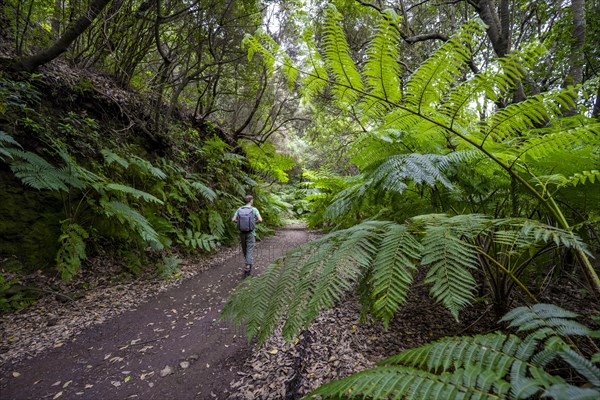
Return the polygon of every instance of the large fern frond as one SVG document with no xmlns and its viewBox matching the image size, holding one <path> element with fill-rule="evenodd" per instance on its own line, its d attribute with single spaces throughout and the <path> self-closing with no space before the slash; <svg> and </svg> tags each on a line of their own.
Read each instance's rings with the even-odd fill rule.
<svg viewBox="0 0 600 400">
<path fill-rule="evenodd" d="M 365 97 L 360 107 L 364 112 L 377 116 L 381 115 L 390 108 L 391 104 L 397 103 L 402 98 L 400 75 L 400 68 L 398 63 L 399 53 L 399 17 L 393 10 L 389 9 L 384 11 L 385 18 L 381 19 L 376 33 L 367 50 L 367 60 L 363 72 L 370 95 Z"/>
<path fill-rule="evenodd" d="M 405 225 L 389 224 L 383 234 L 380 245 L 376 254 L 371 275 L 371 280 L 373 303 L 372 312 L 375 317 L 382 319 L 386 326 L 401 306 L 405 303 L 408 292 L 413 282 L 413 277 L 418 261 L 421 257 L 422 246 L 408 230 Z"/>
<path fill-rule="evenodd" d="M 7 151 L 16 160 L 11 162 L 10 166 L 16 177 L 20 179 L 25 184 L 36 189 L 43 190 L 58 190 L 68 192 L 70 187 L 75 187 L 80 188 L 85 185 L 80 181 L 74 173 L 74 170 L 70 168 L 58 168 L 51 164 L 43 158 L 34 153 L 12 148 Z"/>
<path fill-rule="evenodd" d="M 508 218 L 495 221 L 495 224 L 500 227 L 509 226 L 519 229 L 522 240 L 527 241 L 531 244 L 538 242 L 549 243 L 553 242 L 557 246 L 562 246 L 580 251 L 586 254 L 590 254 L 587 246 L 579 237 L 572 232 L 568 231 L 533 220 L 517 218 Z"/>
<path fill-rule="evenodd" d="M 460 76 L 464 67 L 471 57 L 471 48 L 475 37 L 484 31 L 484 24 L 479 20 L 474 20 L 465 26 L 419 67 L 411 77 L 407 85 L 406 93 L 404 98 L 408 106 L 414 111 L 426 113 L 425 110 L 441 103 L 443 96 L 454 83 L 456 77 Z"/>
<path fill-rule="evenodd" d="M 145 201 L 163 205 L 165 203 L 151 194 L 141 190 L 134 188 L 130 186 L 117 183 L 108 183 L 106 184 L 98 184 L 94 185 L 97 190 L 102 193 L 105 192 L 112 192 L 126 194 L 131 196 L 137 199 L 142 199 Z"/>
<path fill-rule="evenodd" d="M 150 224 L 146 218 L 138 212 L 122 202 L 101 200 L 100 205 L 103 212 L 110 217 L 114 217 L 123 224 L 127 224 L 133 231 L 139 234 L 142 239 L 150 244 L 153 248 L 161 250 L 164 247 L 159 239 L 159 235 Z"/>
<path fill-rule="evenodd" d="M 410 180 L 420 185 L 434 186 L 438 182 L 450 189 L 454 186 L 445 176 L 445 172 L 449 166 L 449 160 L 444 156 L 432 154 L 414 154 L 400 154 L 389 157 L 379 162 L 374 163 L 365 169 L 365 176 L 375 184 L 380 184 L 384 190 L 388 190 L 401 193 L 407 188 L 405 181 Z"/>
<path fill-rule="evenodd" d="M 424 282 L 434 285 L 430 289 L 431 296 L 444 305 L 458 321 L 458 312 L 473 301 L 476 282 L 470 271 L 478 266 L 476 249 L 468 243 L 460 239 L 452 230 L 445 226 L 437 227 L 429 227 L 423 240 L 423 256 L 420 263 L 430 266 Z"/>
<path fill-rule="evenodd" d="M 506 395 L 510 386 L 504 381 L 503 377 L 490 372 L 482 372 L 473 366 L 458 370 L 451 374 L 436 374 L 400 366 L 389 366 L 376 368 L 361 372 L 340 380 L 322 386 L 309 395 L 307 399 L 427 399 L 436 400 L 459 399 L 467 399 L 496 400 Z"/>
<path fill-rule="evenodd" d="M 539 135 L 531 135 L 518 147 L 519 157 L 521 159 L 531 158 L 538 159 L 555 155 L 557 152 L 575 150 L 587 146 L 600 146 L 600 124 L 589 124 L 582 127 Z"/>
<path fill-rule="evenodd" d="M 363 89 L 363 84 L 361 76 L 357 69 L 350 55 L 350 49 L 340 23 L 341 17 L 335 6 L 331 5 L 326 9 L 327 16 L 323 27 L 324 35 L 323 42 L 325 61 L 328 68 L 333 76 L 336 83 L 334 87 L 338 101 L 344 104 L 351 104 L 357 101 Z"/>
<path fill-rule="evenodd" d="M 191 183 L 191 187 L 198 193 L 207 200 L 212 202 L 213 201 L 217 198 L 217 196 L 216 192 L 205 184 L 199 181 L 192 181 Z"/>
<path fill-rule="evenodd" d="M 6 148 L 5 144 L 16 146 L 22 149 L 21 145 L 15 140 L 12 136 L 5 132 L 0 130 L 0 160 L 4 161 L 6 156 L 7 157 L 12 158 L 12 156 L 9 151 L 10 147 Z"/>
<path fill-rule="evenodd" d="M 578 315 L 551 304 L 537 304 L 529 307 L 520 307 L 512 310 L 501 319 L 501 322 L 509 322 L 509 327 L 513 327 L 522 332 L 530 332 L 536 330 L 538 334 L 543 333 L 545 337 L 550 335 L 567 336 L 586 336 L 590 334 L 590 329 L 574 320 Z"/>
<path fill-rule="evenodd" d="M 329 83 L 328 74 L 323 60 L 318 50 L 313 38 L 313 32 L 308 28 L 304 33 L 303 37 L 308 49 L 306 58 L 306 62 L 309 68 L 309 72 L 301 79 L 301 86 L 300 90 L 303 96 L 308 100 L 320 93 L 327 87 Z"/>
</svg>

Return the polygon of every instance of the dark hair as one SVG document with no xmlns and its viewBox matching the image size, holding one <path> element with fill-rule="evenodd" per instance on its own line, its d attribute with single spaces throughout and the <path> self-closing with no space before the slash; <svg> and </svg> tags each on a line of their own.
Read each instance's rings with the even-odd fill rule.
<svg viewBox="0 0 600 400">
<path fill-rule="evenodd" d="M 253 196 L 251 195 L 246 195 L 244 198 L 244 200 L 246 204 L 250 203 L 253 199 Z"/>
</svg>

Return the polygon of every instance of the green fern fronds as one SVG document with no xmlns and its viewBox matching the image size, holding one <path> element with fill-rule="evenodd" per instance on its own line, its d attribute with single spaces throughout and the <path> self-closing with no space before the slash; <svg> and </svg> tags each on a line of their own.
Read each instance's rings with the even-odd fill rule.
<svg viewBox="0 0 600 400">
<path fill-rule="evenodd" d="M 0 160 L 4 161 L 6 159 L 3 157 L 13 158 L 9 150 L 7 150 L 11 147 L 7 148 L 6 149 L 5 144 L 16 146 L 22 149 L 21 145 L 10 135 L 5 132 L 0 130 Z"/>
<path fill-rule="evenodd" d="M 328 85 L 328 74 L 325 67 L 325 63 L 316 48 L 317 48 L 313 38 L 313 33 L 311 29 L 306 29 L 303 35 L 304 40 L 308 48 L 307 60 L 306 61 L 309 66 L 310 70 L 301 80 L 301 86 L 300 90 L 304 98 L 309 100 L 324 90 Z"/>
<path fill-rule="evenodd" d="M 583 171 L 580 173 L 576 173 L 572 176 L 566 179 L 566 183 L 576 186 L 579 184 L 584 184 L 588 183 L 594 184 L 597 178 L 600 182 L 600 170 L 591 170 L 589 171 Z"/>
<path fill-rule="evenodd" d="M 202 250 L 208 253 L 218 247 L 218 238 L 212 235 L 211 235 L 187 228 L 185 234 L 178 234 L 179 242 L 189 248 L 196 250 Z"/>
<path fill-rule="evenodd" d="M 597 400 L 600 396 L 600 390 L 596 390 L 591 388 L 582 388 L 567 384 L 558 384 L 552 386 L 547 390 L 543 393 L 544 397 L 548 397 L 552 399 L 559 400 Z"/>
<path fill-rule="evenodd" d="M 110 165 L 115 162 L 120 165 L 124 168 L 127 169 L 130 165 L 128 161 L 112 151 L 108 149 L 102 149 L 101 152 L 107 165 Z"/>
<path fill-rule="evenodd" d="M 470 271 L 478 268 L 477 250 L 471 245 L 463 241 L 445 226 L 428 228 L 422 243 L 423 249 L 421 264 L 430 266 L 424 282 L 434 285 L 430 289 L 431 296 L 444 305 L 458 321 L 458 312 L 473 301 L 476 282 Z"/>
<path fill-rule="evenodd" d="M 399 37 L 398 33 L 400 17 L 393 10 L 389 9 L 384 11 L 384 18 L 379 21 L 379 26 L 376 33 L 371 42 L 367 51 L 368 58 L 363 71 L 367 86 L 370 90 L 369 95 L 364 98 L 360 108 L 368 114 L 381 115 L 389 109 L 391 103 L 396 103 L 402 98 L 400 75 L 400 68 L 397 61 L 399 57 Z"/>
<path fill-rule="evenodd" d="M 117 183 L 109 183 L 105 184 L 98 184 L 94 185 L 97 190 L 101 193 L 106 192 L 113 192 L 125 194 L 130 195 L 136 199 L 142 199 L 145 201 L 163 205 L 164 203 L 163 201 L 148 193 L 130 186 Z"/>
<path fill-rule="evenodd" d="M 473 366 L 458 370 L 451 374 L 436 374 L 399 366 L 390 366 L 371 369 L 322 386 L 309 395 L 306 399 L 430 399 L 434 400 L 461 399 L 483 399 L 496 400 L 507 395 L 509 386 L 500 376 L 490 372 L 482 372 Z"/>
<path fill-rule="evenodd" d="M 519 146 L 519 158 L 528 157 L 532 157 L 536 159 L 544 157 L 551 156 L 559 151 L 576 149 L 585 146 L 589 146 L 600 145 L 600 124 L 589 124 L 585 126 L 541 135 L 532 136 Z M 531 109 L 525 108 L 524 110 L 529 114 Z M 515 126 L 514 120 L 511 120 L 511 126 Z"/>
<path fill-rule="evenodd" d="M 82 188 L 83 184 L 74 174 L 74 170 L 70 168 L 57 168 L 35 153 L 14 149 L 9 149 L 8 152 L 15 160 L 10 165 L 11 169 L 17 178 L 18 178 L 26 185 L 39 190 L 63 191 L 68 192 L 70 187 Z"/>
<path fill-rule="evenodd" d="M 149 175 L 161 180 L 166 180 L 167 176 L 164 171 L 159 168 L 154 166 L 150 161 L 144 159 L 137 156 L 132 156 L 130 160 L 130 164 L 135 166 L 145 173 L 149 174 Z"/>
<path fill-rule="evenodd" d="M 218 212 L 214 210 L 210 210 L 208 216 L 208 220 L 211 234 L 216 237 L 220 238 L 224 237 L 225 233 L 225 225 L 222 217 Z"/>
<path fill-rule="evenodd" d="M 101 209 L 107 216 L 116 218 L 121 224 L 126 224 L 144 240 L 154 248 L 160 250 L 164 247 L 160 240 L 159 235 L 153 228 L 145 217 L 127 205 L 123 203 L 115 201 L 107 201 L 103 199 L 100 202 Z"/>
<path fill-rule="evenodd" d="M 363 84 L 361 76 L 356 67 L 350 55 L 350 49 L 340 23 L 341 17 L 335 6 L 331 5 L 326 9 L 327 16 L 323 27 L 324 33 L 323 45 L 325 54 L 325 62 L 335 81 L 337 83 L 334 88 L 338 100 L 342 103 L 346 104 L 356 102 L 363 89 Z"/>
<path fill-rule="evenodd" d="M 456 77 L 460 75 L 464 67 L 470 58 L 472 45 L 475 37 L 483 32 L 485 28 L 481 20 L 474 20 L 462 28 L 460 32 L 448 41 L 420 66 L 410 78 L 404 99 L 411 109 L 422 111 L 440 103 L 443 96 L 454 82 Z"/>
<path fill-rule="evenodd" d="M 372 313 L 377 318 L 383 319 L 385 327 L 401 306 L 405 303 L 408 292 L 413 282 L 413 276 L 423 249 L 422 245 L 411 235 L 406 226 L 391 224 L 386 226 L 376 255 L 371 273 L 371 295 L 373 299 Z"/>
<path fill-rule="evenodd" d="M 191 184 L 192 188 L 199 194 L 207 200 L 210 201 L 215 201 L 217 198 L 217 193 L 203 183 L 198 181 L 192 181 Z"/>
<path fill-rule="evenodd" d="M 510 218 L 496 221 L 498 226 L 511 225 L 521 229 L 521 233 L 523 237 L 528 238 L 531 243 L 538 242 L 543 242 L 545 243 L 554 242 L 556 246 L 562 246 L 580 251 L 586 254 L 590 254 L 586 244 L 572 232 L 568 231 L 552 226 L 534 220 L 526 219 Z"/>
<path fill-rule="evenodd" d="M 85 241 L 89 236 L 88 232 L 78 224 L 72 223 L 65 221 L 62 225 L 61 234 L 59 238 L 60 247 L 56 255 L 56 267 L 61 274 L 62 280 L 69 280 L 74 277 L 77 272 L 80 268 L 81 262 L 87 258 L 85 250 Z"/>
<path fill-rule="evenodd" d="M 590 334 L 590 329 L 574 320 L 578 315 L 551 304 L 537 304 L 530 307 L 520 307 L 513 310 L 506 314 L 501 320 L 501 322 L 509 322 L 509 327 L 517 328 L 518 331 L 523 332 L 537 331 L 546 335 L 569 336 L 586 336 Z"/>
<path fill-rule="evenodd" d="M 556 399 L 596 399 L 600 393 L 600 370 L 588 360 L 575 352 L 559 337 L 547 334 L 547 328 L 543 325 L 523 329 L 532 333 L 524 338 L 500 332 L 470 337 L 449 337 L 406 351 L 380 362 L 378 367 L 324 385 L 310 394 L 308 398 L 337 399 L 365 398 L 374 399 L 514 399 L 537 398 L 541 395 Z M 504 318 L 514 322 L 514 326 L 518 328 L 528 323 L 528 317 L 539 319 L 566 318 L 571 325 L 574 314 L 555 306 L 540 303 L 533 314 L 530 308 L 520 308 L 512 311 Z M 550 367 L 553 361 L 560 357 L 568 363 L 589 383 L 587 388 L 577 387 L 565 382 L 564 378 L 554 374 L 555 369 Z M 563 331 L 567 335 L 580 335 L 577 331 Z"/>
<path fill-rule="evenodd" d="M 414 154 L 400 154 L 389 157 L 368 167 L 365 171 L 366 178 L 372 180 L 374 184 L 381 184 L 383 189 L 402 193 L 407 186 L 402 182 L 408 179 L 420 185 L 434 186 L 438 182 L 450 189 L 453 188 L 452 183 L 445 177 L 444 173 L 450 165 L 446 157 L 433 154 Z"/>
</svg>

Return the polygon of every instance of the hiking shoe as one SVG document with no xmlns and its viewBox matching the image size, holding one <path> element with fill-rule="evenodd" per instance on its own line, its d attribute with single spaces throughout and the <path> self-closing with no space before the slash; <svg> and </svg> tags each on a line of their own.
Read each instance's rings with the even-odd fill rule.
<svg viewBox="0 0 600 400">
<path fill-rule="evenodd" d="M 252 267 L 251 265 L 247 265 L 244 269 L 242 279 L 244 279 L 250 276 L 251 276 L 251 271 Z"/>
</svg>

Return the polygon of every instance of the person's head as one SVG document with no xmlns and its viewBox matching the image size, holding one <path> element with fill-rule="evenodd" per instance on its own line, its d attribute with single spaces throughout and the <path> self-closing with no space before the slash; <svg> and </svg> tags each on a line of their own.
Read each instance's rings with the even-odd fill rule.
<svg viewBox="0 0 600 400">
<path fill-rule="evenodd" d="M 253 196 L 251 195 L 246 195 L 244 199 L 245 203 L 247 204 L 251 204 L 253 201 Z"/>
</svg>

